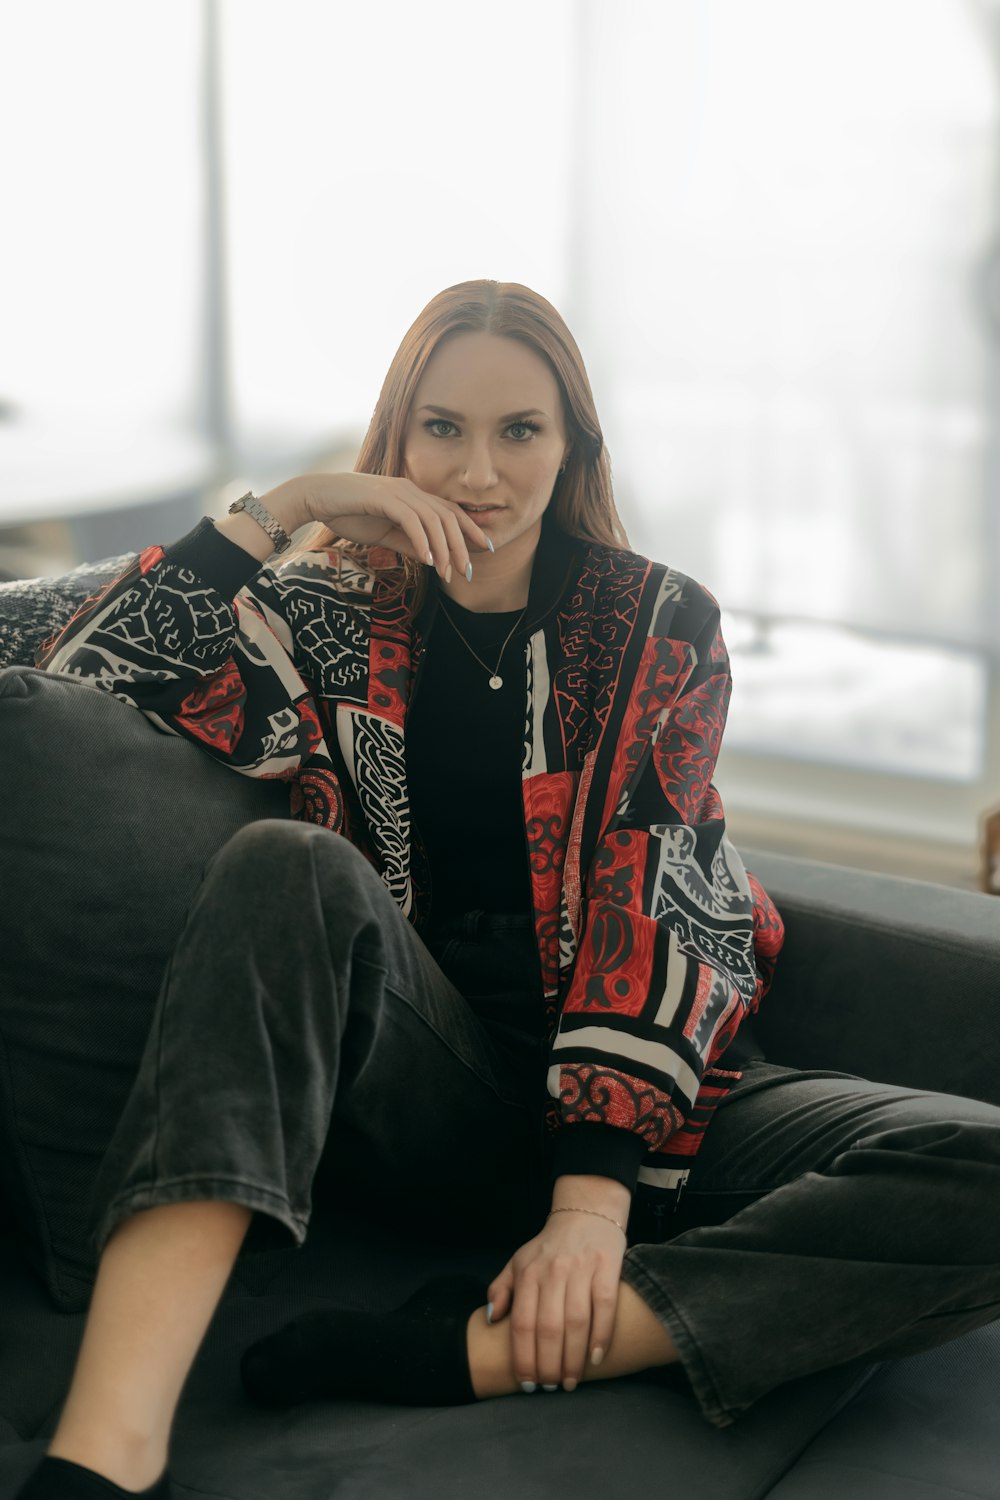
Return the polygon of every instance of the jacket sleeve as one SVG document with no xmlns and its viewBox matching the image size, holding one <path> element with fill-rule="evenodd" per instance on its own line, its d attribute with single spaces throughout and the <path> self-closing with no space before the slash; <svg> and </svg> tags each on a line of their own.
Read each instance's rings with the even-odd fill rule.
<svg viewBox="0 0 1000 1500">
<path fill-rule="evenodd" d="M 290 777 L 325 743 L 309 674 L 316 665 L 288 621 L 288 600 L 294 596 L 295 570 L 314 577 L 321 592 L 331 567 L 327 554 L 312 554 L 289 565 L 293 575 L 262 566 L 242 548 L 221 534 L 207 517 L 175 545 L 148 547 L 123 573 L 82 605 L 60 634 L 44 644 L 35 661 L 40 669 L 82 679 L 132 703 L 163 730 L 191 739 L 211 755 L 246 775 Z"/>
<path fill-rule="evenodd" d="M 731 690 L 731 676 L 716 603 L 705 589 L 686 579 L 681 609 L 673 611 L 669 633 L 654 620 L 623 720 L 615 762 L 636 765 L 597 843 L 585 880 L 580 942 L 564 996 L 551 1055 L 548 1088 L 560 1109 L 553 1173 L 591 1172 L 614 1177 L 633 1188 L 646 1151 L 662 1152 L 692 1112 L 705 1071 L 717 1061 L 766 990 L 783 936 L 780 916 L 760 886 L 745 870 L 726 833 L 722 802 L 713 784 Z M 652 731 L 641 750 L 637 727 L 652 717 Z"/>
</svg>

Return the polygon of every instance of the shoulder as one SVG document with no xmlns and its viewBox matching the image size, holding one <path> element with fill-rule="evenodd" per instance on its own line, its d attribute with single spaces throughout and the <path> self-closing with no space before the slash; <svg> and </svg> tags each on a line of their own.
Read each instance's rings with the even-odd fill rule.
<svg viewBox="0 0 1000 1500">
<path fill-rule="evenodd" d="M 581 553 L 581 574 L 592 573 L 596 579 L 595 605 L 606 607 L 612 603 L 631 608 L 646 619 L 648 633 L 689 641 L 717 630 L 721 612 L 718 600 L 704 584 L 677 568 L 632 550 L 595 542 L 586 542 Z"/>
</svg>

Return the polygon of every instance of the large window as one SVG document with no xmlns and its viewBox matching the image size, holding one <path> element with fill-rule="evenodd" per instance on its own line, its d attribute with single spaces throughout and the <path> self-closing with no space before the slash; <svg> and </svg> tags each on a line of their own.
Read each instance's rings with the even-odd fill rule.
<svg viewBox="0 0 1000 1500">
<path fill-rule="evenodd" d="M 618 486 L 639 550 L 668 558 L 707 583 L 725 605 L 738 682 L 728 732 L 731 747 L 969 783 L 982 778 L 997 565 L 988 478 L 990 345 L 981 291 L 982 271 L 996 238 L 1000 172 L 996 71 L 986 15 L 956 0 L 753 0 L 702 0 L 697 6 L 644 3 L 586 6 L 587 75 L 615 105 L 594 113 L 588 127 L 588 311 L 600 311 L 600 375 Z"/>
<path fill-rule="evenodd" d="M 220 78 L 223 112 L 224 214 L 234 432 L 240 453 L 262 457 L 333 431 L 352 440 L 364 433 L 389 362 L 404 331 L 428 299 L 448 284 L 483 276 L 528 283 L 563 308 L 575 273 L 576 253 L 571 231 L 575 6 L 572 0 L 552 0 L 517 16 L 460 0 L 342 5 L 302 0 L 276 8 L 270 0 L 226 0 L 220 7 Z"/>
<path fill-rule="evenodd" d="M 0 499 L 59 491 L 38 472 L 62 465 L 62 488 L 131 483 L 128 456 L 248 479 L 292 471 L 329 447 L 357 450 L 398 338 L 434 291 L 482 275 L 532 284 L 564 312 L 586 357 L 612 457 L 618 500 L 634 547 L 698 577 L 722 602 L 736 681 L 726 745 L 728 787 L 750 803 L 922 826 L 936 837 L 972 838 L 975 812 L 1000 790 L 1000 500 L 996 454 L 996 248 L 1000 189 L 997 7 L 981 0 L 551 0 L 517 17 L 455 0 L 264 4 L 264 0 L 36 0 L 4 15 L 0 68 L 6 206 L 0 384 Z"/>
<path fill-rule="evenodd" d="M 204 190 L 203 75 L 204 10 L 198 0 L 96 0 L 90 4 L 33 2 L 4 6 L 0 20 L 0 137 L 2 141 L 3 229 L 0 238 L 0 525 L 65 505 L 117 503 L 130 493 L 205 477 L 211 460 L 202 429 L 205 247 L 209 216 Z"/>
</svg>

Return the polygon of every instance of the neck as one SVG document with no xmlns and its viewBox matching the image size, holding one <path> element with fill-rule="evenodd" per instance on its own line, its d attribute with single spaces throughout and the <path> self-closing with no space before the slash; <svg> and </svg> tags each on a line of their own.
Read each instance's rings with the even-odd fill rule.
<svg viewBox="0 0 1000 1500">
<path fill-rule="evenodd" d="M 452 585 L 438 584 L 439 592 L 465 609 L 475 613 L 501 613 L 516 612 L 526 607 L 528 595 L 527 583 L 515 597 L 508 594 L 493 594 L 488 591 L 483 591 L 478 595 L 473 595 L 474 584 L 462 589 L 454 588 L 454 578 Z"/>
<path fill-rule="evenodd" d="M 437 584 L 439 591 L 466 609 L 478 613 L 499 613 L 519 610 L 527 606 L 534 555 L 533 551 L 526 563 L 515 561 L 513 567 L 505 554 L 478 556 L 473 558 L 473 579 L 471 584 L 465 577 L 454 572 L 450 584 L 437 577 Z M 501 571 L 492 565 L 500 565 Z"/>
</svg>

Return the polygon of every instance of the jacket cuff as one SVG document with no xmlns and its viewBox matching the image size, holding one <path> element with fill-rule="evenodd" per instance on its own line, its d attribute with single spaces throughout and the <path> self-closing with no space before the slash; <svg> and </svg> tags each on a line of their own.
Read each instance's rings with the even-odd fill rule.
<svg viewBox="0 0 1000 1500">
<path fill-rule="evenodd" d="M 645 1141 L 630 1130 L 597 1122 L 562 1124 L 555 1135 L 551 1172 L 552 1180 L 563 1175 L 593 1174 L 612 1178 L 622 1183 L 630 1192 L 634 1192 L 640 1166 L 647 1150 Z"/>
<path fill-rule="evenodd" d="M 164 558 L 172 564 L 189 568 L 205 583 L 216 590 L 228 601 L 232 601 L 241 588 L 265 567 L 243 548 L 218 531 L 211 517 L 205 516 L 191 531 L 174 543 L 164 548 Z"/>
</svg>

